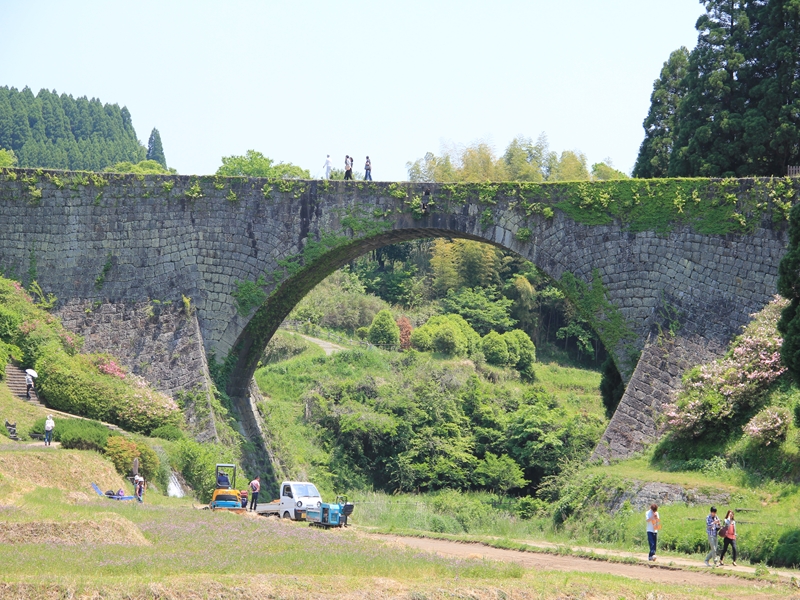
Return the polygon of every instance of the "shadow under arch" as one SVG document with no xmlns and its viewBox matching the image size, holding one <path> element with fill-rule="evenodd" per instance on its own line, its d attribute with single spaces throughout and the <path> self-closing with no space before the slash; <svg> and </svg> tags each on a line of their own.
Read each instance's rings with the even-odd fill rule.
<svg viewBox="0 0 800 600">
<path fill-rule="evenodd" d="M 296 274 L 283 281 L 254 313 L 233 345 L 231 365 L 226 387 L 227 394 L 232 397 L 246 396 L 261 355 L 280 325 L 299 302 L 317 285 L 339 268 L 370 251 L 389 245 L 419 239 L 445 238 L 454 239 L 465 239 L 491 245 L 519 256 L 525 260 L 530 259 L 505 246 L 482 237 L 449 229 L 441 229 L 433 227 L 424 227 L 393 230 L 369 237 L 359 238 L 332 249 Z M 550 278 L 557 281 L 548 271 L 537 265 Z M 595 331 L 602 343 L 601 332 Z"/>
</svg>

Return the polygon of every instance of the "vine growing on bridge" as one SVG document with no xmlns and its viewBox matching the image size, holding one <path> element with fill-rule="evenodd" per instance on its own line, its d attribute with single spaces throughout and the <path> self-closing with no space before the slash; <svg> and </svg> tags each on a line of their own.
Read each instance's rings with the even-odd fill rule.
<svg viewBox="0 0 800 600">
<path fill-rule="evenodd" d="M 637 338 L 636 333 L 631 330 L 619 309 L 609 301 L 607 291 L 602 282 L 599 271 L 595 269 L 592 273 L 592 281 L 590 285 L 578 278 L 572 273 L 568 271 L 563 273 L 559 283 L 565 295 L 573 304 L 581 316 L 586 319 L 601 339 L 608 350 L 614 352 L 618 352 L 622 344 L 627 354 L 626 358 L 631 369 L 635 368 L 636 358 L 636 350 L 631 342 Z"/>
</svg>

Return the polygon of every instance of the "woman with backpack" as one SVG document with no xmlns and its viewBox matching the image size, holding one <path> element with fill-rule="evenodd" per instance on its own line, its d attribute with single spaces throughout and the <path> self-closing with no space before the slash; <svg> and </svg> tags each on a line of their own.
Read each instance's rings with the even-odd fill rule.
<svg viewBox="0 0 800 600">
<path fill-rule="evenodd" d="M 736 525 L 733 511 L 729 510 L 726 515 L 723 526 L 720 530 L 720 534 L 723 538 L 723 548 L 721 553 L 719 562 L 720 566 L 724 566 L 723 560 L 726 552 L 730 545 L 732 548 L 732 554 L 733 558 L 732 565 L 736 566 L 737 551 L 736 536 Z"/>
</svg>

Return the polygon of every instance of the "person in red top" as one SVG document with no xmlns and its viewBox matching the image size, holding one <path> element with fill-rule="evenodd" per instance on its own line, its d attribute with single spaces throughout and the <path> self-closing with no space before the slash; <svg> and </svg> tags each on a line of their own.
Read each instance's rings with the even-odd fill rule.
<svg viewBox="0 0 800 600">
<path fill-rule="evenodd" d="M 737 551 L 736 536 L 736 525 L 733 511 L 729 510 L 726 515 L 723 525 L 723 548 L 720 557 L 720 566 L 723 566 L 723 560 L 729 545 L 732 547 L 732 554 L 733 558 L 732 565 L 736 566 Z"/>
<path fill-rule="evenodd" d="M 258 496 L 260 491 L 260 476 L 258 476 L 253 480 L 249 484 L 251 492 L 250 509 L 251 511 L 256 509 Z"/>
</svg>

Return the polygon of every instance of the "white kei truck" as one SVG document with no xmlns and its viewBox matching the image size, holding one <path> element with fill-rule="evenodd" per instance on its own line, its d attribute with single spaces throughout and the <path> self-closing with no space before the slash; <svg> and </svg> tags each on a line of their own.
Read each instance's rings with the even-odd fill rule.
<svg viewBox="0 0 800 600">
<path fill-rule="evenodd" d="M 284 518 L 298 521 L 305 520 L 308 508 L 318 508 L 322 503 L 322 499 L 316 487 L 311 482 L 289 481 L 283 481 L 280 487 L 280 498 L 267 503 L 257 503 L 256 512 L 260 515 L 274 515 Z"/>
</svg>

